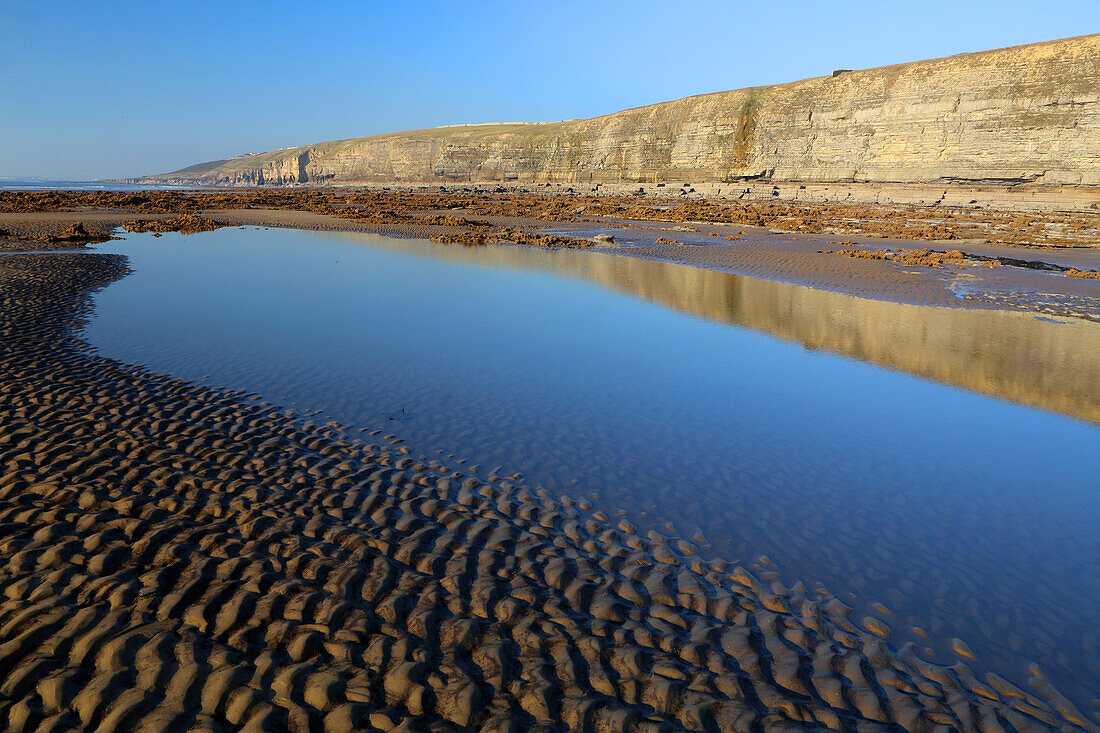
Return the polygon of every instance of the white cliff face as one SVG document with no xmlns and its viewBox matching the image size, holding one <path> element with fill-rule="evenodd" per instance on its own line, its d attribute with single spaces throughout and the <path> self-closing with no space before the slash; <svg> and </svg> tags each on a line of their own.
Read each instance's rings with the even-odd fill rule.
<svg viewBox="0 0 1100 733">
<path fill-rule="evenodd" d="M 476 125 L 407 132 L 327 143 L 235 159 L 157 177 L 216 184 L 275 185 L 299 183 L 491 181 L 495 180 L 593 182 L 676 180 L 735 180 L 743 178 L 837 182 L 1100 184 L 1100 34 L 1071 39 L 846 73 L 783 85 L 703 95 L 586 120 L 528 125 Z"/>
</svg>

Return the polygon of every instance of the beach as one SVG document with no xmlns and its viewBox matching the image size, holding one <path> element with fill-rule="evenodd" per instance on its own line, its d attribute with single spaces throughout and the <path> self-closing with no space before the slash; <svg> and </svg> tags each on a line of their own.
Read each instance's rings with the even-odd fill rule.
<svg viewBox="0 0 1100 733">
<path fill-rule="evenodd" d="M 420 457 L 381 425 L 364 438 L 244 393 L 187 382 L 98 355 L 81 339 L 95 293 L 128 273 L 125 257 L 81 251 L 85 242 L 124 226 L 139 231 L 199 231 L 220 226 L 269 226 L 376 233 L 473 244 L 475 240 L 608 251 L 637 261 L 664 259 L 899 303 L 1032 312 L 1092 320 L 1097 281 L 1063 274 L 1070 269 L 1096 270 L 1099 251 L 1066 245 L 1095 222 L 1089 213 L 1033 215 L 1066 223 L 1060 249 L 1027 247 L 997 235 L 998 215 L 985 220 L 989 243 L 964 243 L 975 222 L 960 218 L 946 232 L 904 224 L 908 238 L 888 245 L 963 251 L 977 259 L 956 268 L 990 277 L 972 300 L 954 296 L 952 266 L 922 267 L 822 253 L 845 245 L 872 252 L 887 245 L 871 233 L 897 232 L 897 220 L 828 235 L 822 229 L 849 226 L 849 211 L 821 209 L 802 232 L 763 211 L 739 214 L 766 226 L 698 219 L 699 209 L 645 211 L 628 202 L 456 193 L 371 192 L 357 202 L 344 193 L 294 191 L 142 194 L 46 194 L 41 197 L 0 197 L 0 228 L 7 232 L 0 258 L 0 528 L 0 713 L 14 730 L 708 730 L 1093 730 L 1096 724 L 1034 668 L 1027 688 L 969 668 L 974 653 L 954 639 L 955 663 L 929 663 L 911 643 L 893 649 L 881 620 L 853 616 L 847 603 L 822 588 L 786 583 L 774 569 L 749 568 L 709 556 L 691 539 L 639 528 L 628 513 L 611 517 L 581 498 L 552 495 L 513 475 L 478 476 L 456 460 Z M 1006 258 L 1051 266 L 985 265 L 979 258 Z"/>
<path fill-rule="evenodd" d="M 871 733 L 1100 733 L 1100 32 L 1100 2 L 810 4 L 794 8 L 728 3 L 121 3 L 1 3 L 0 131 L 0 733 L 259 733 Z"/>
<path fill-rule="evenodd" d="M 843 602 L 699 557 L 688 539 L 635 534 L 628 519 L 610 519 L 577 503 L 536 495 L 519 481 L 498 477 L 485 482 L 441 464 L 421 463 L 391 443 L 350 440 L 337 427 L 315 426 L 236 394 L 179 382 L 86 353 L 77 332 L 91 292 L 125 273 L 123 262 L 107 254 L 5 256 L 2 260 L 3 432 L 0 520 L 5 528 L 0 565 L 6 595 L 0 611 L 3 711 L 13 730 L 103 729 L 402 730 L 430 729 L 721 730 L 823 727 L 1002 730 L 1088 728 L 1088 719 L 1039 677 L 1028 692 L 993 676 L 978 681 L 961 662 L 950 667 L 923 662 L 908 647 L 896 651 L 846 617 Z"/>
<path fill-rule="evenodd" d="M 735 202 L 705 199 L 639 198 L 627 195 L 578 195 L 571 186 L 552 194 L 518 187 L 456 185 L 451 187 L 379 187 L 350 190 L 326 189 L 111 192 L 99 191 L 0 192 L 0 252 L 83 244 L 81 239 L 63 238 L 65 230 L 78 224 L 91 236 L 108 236 L 112 230 L 197 232 L 224 226 L 259 226 L 371 233 L 470 245 L 492 242 L 550 247 L 615 247 L 615 254 L 673 262 L 878 299 L 917 304 L 1013 309 L 1100 320 L 1094 301 L 1100 275 L 1100 212 L 1072 203 L 1061 207 L 1023 208 L 1018 203 L 1004 209 L 920 204 L 865 204 L 782 201 Z M 984 284 L 960 298 L 955 287 L 960 271 L 968 281 L 979 277 Z M 931 255 L 957 267 L 906 267 Z"/>
</svg>

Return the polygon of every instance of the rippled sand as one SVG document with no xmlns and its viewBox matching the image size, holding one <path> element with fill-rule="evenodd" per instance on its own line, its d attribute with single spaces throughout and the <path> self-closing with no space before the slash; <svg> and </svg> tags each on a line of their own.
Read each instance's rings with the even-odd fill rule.
<svg viewBox="0 0 1100 733">
<path fill-rule="evenodd" d="M 788 590 L 718 561 L 702 562 L 684 539 L 637 535 L 627 519 L 609 519 L 575 502 L 540 496 L 514 480 L 477 478 L 407 456 L 399 444 L 347 441 L 335 427 L 315 426 L 238 394 L 209 390 L 90 355 L 72 330 L 89 309 L 89 294 L 125 273 L 125 260 L 112 255 L 38 254 L 0 257 L 0 589 L 0 715 L 12 730 L 391 730 L 731 730 L 805 728 L 1020 730 L 1087 727 L 1086 718 L 1039 676 L 1029 693 L 991 675 L 978 681 L 964 665 L 935 666 L 854 626 L 840 601 L 798 586 Z"/>
</svg>

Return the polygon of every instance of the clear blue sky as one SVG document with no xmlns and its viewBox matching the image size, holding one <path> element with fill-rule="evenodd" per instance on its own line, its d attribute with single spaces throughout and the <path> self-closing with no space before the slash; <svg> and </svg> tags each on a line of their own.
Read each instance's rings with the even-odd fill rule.
<svg viewBox="0 0 1100 733">
<path fill-rule="evenodd" d="M 463 122 L 582 118 L 688 95 L 818 76 L 838 67 L 859 68 L 1100 32 L 1100 0 L 933 0 L 896 3 L 877 1 L 692 2 L 685 0 L 610 2 L 309 2 L 215 2 L 0 0 L 0 176 L 121 177 L 173 170 L 197 162 L 318 141 Z"/>
</svg>

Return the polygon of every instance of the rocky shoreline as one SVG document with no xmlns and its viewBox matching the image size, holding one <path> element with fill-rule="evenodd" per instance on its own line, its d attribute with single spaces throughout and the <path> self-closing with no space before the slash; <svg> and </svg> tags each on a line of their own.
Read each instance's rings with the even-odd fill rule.
<svg viewBox="0 0 1100 733">
<path fill-rule="evenodd" d="M 585 245 L 591 242 L 530 239 L 531 231 L 539 226 L 606 221 L 635 227 L 709 224 L 748 228 L 778 233 L 848 236 L 970 245 L 987 244 L 1047 250 L 1095 250 L 1100 239 L 1100 209 L 1071 207 L 1021 211 L 1005 201 L 1002 206 L 972 206 L 935 201 L 900 203 L 862 201 L 730 199 L 713 193 L 674 197 L 675 190 L 648 196 L 606 187 L 474 186 L 408 186 L 310 189 L 306 188 L 120 192 L 102 191 L 0 191 L 0 238 L 39 239 L 60 236 L 59 225 L 72 226 L 83 213 L 92 235 L 123 225 L 140 230 L 199 232 L 209 227 L 201 218 L 216 213 L 221 226 L 256 221 L 247 212 L 293 212 L 342 219 L 368 232 L 403 231 L 411 235 L 458 240 L 461 235 L 479 235 L 462 243 L 507 242 L 553 246 Z M 1100 192 L 1093 197 L 1100 204 Z"/>
<path fill-rule="evenodd" d="M 790 588 L 717 560 L 703 561 L 683 538 L 638 535 L 628 519 L 593 513 L 583 500 L 551 499 L 511 478 L 475 476 L 414 456 L 379 432 L 373 444 L 347 438 L 337 425 L 318 426 L 244 395 L 181 382 L 91 354 L 78 335 L 93 292 L 127 273 L 124 257 L 74 253 L 0 255 L 0 530 L 0 714 L 13 730 L 115 729 L 290 730 L 702 730 L 845 729 L 1076 730 L 1096 727 L 1035 670 L 1030 693 L 990 674 L 981 682 L 962 663 L 949 667 L 923 661 L 909 645 L 897 651 L 847 619 L 846 605 L 818 589 Z"/>
<path fill-rule="evenodd" d="M 0 251 L 60 250 L 110 238 L 116 230 L 193 233 L 228 226 L 255 226 L 372 233 L 472 246 L 491 243 L 558 248 L 599 248 L 625 256 L 665 261 L 894 302 L 957 307 L 1018 310 L 1052 316 L 1100 320 L 1100 246 L 1100 213 L 1089 211 L 1020 212 L 1012 209 L 969 209 L 962 206 L 701 200 L 647 199 L 621 195 L 538 192 L 500 187 L 457 186 L 453 187 L 385 187 L 372 189 L 96 192 L 62 191 L 0 192 Z M 875 255 L 885 246 L 932 253 L 952 252 L 954 257 L 902 258 Z M 1003 265 L 996 270 L 961 266 L 976 263 Z M 965 281 L 965 296 L 955 287 Z"/>
</svg>

